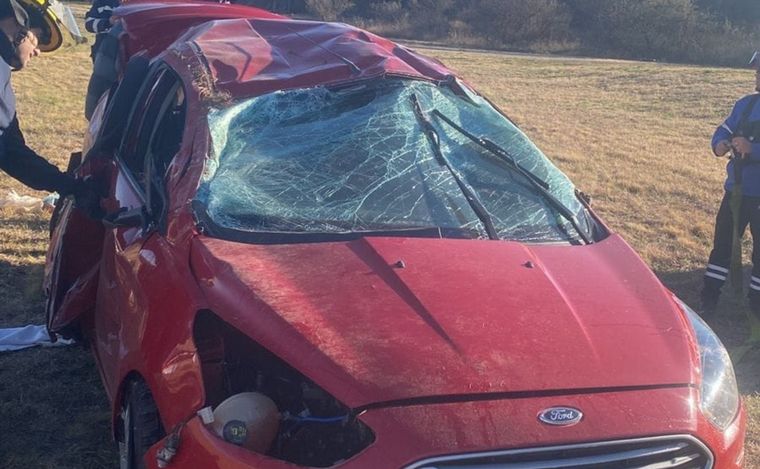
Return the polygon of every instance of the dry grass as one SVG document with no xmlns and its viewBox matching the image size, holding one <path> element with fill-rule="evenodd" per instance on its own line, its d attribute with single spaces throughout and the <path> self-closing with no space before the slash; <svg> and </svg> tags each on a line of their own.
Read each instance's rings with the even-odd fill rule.
<svg viewBox="0 0 760 469">
<path fill-rule="evenodd" d="M 447 51 L 426 51 L 451 66 L 504 109 L 584 191 L 593 195 L 595 208 L 615 230 L 624 236 L 667 284 L 688 302 L 695 303 L 702 269 L 709 247 L 714 217 L 720 197 L 725 162 L 711 157 L 707 141 L 737 97 L 751 91 L 752 73 L 744 71 L 616 61 L 585 61 L 535 58 Z M 89 354 L 77 348 L 29 351 L 0 355 L 0 467 L 115 467 L 116 458 L 108 439 L 108 408 Z M 30 69 L 14 76 L 22 127 L 31 146 L 63 168 L 70 152 L 78 149 L 85 124 L 82 114 L 84 92 L 90 66 L 86 47 L 38 59 Z M 39 286 L 47 240 L 46 221 L 42 215 L 0 212 L 0 287 L 3 293 L 0 305 L 0 327 L 44 322 Z M 760 374 L 757 364 L 760 353 L 752 352 L 737 369 L 751 416 L 747 467 L 760 467 Z M 745 334 L 744 306 L 726 299 L 722 316 L 712 324 L 728 344 L 739 343 Z M 12 188 L 24 193 L 33 193 L 4 175 L 0 175 L 0 196 Z"/>
</svg>

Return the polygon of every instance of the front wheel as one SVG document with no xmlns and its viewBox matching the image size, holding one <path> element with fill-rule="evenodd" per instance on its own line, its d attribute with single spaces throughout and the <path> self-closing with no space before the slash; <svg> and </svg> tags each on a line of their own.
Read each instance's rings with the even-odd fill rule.
<svg viewBox="0 0 760 469">
<path fill-rule="evenodd" d="M 120 469 L 145 469 L 144 456 L 149 448 L 161 439 L 165 434 L 155 402 L 147 386 L 143 381 L 138 380 L 130 383 L 127 387 L 121 413 L 120 433 L 118 437 L 118 441 L 120 460 Z"/>
</svg>

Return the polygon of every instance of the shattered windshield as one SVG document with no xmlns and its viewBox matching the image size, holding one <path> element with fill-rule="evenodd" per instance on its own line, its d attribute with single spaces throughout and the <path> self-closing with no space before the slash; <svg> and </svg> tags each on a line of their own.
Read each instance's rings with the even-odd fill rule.
<svg viewBox="0 0 760 469">
<path fill-rule="evenodd" d="M 209 118 L 213 147 L 196 200 L 210 222 L 223 228 L 245 232 L 328 233 L 387 231 L 435 228 L 466 231 L 473 237 L 488 238 L 486 224 L 491 224 L 499 239 L 533 242 L 577 241 L 577 233 L 526 177 L 447 124 L 431 118 L 437 138 L 431 143 L 414 111 L 413 100 L 417 100 L 424 111 L 436 111 L 474 135 L 484 137 L 508 151 L 512 159 L 546 185 L 551 194 L 587 225 L 587 214 L 575 196 L 573 184 L 513 124 L 479 96 L 454 87 L 404 79 L 379 79 L 336 89 L 322 87 L 283 91 L 252 98 L 210 113 Z M 435 147 L 443 153 L 447 164 L 443 165 Z M 481 210 L 473 210 L 473 197 Z"/>
</svg>

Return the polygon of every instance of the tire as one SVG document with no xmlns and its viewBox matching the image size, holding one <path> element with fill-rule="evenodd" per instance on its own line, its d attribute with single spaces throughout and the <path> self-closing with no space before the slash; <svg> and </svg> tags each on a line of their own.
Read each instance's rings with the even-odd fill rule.
<svg viewBox="0 0 760 469">
<path fill-rule="evenodd" d="M 148 449 L 162 438 L 165 434 L 155 402 L 149 389 L 143 381 L 137 380 L 128 384 L 125 392 L 125 396 L 121 414 L 121 423 L 119 439 L 120 469 L 145 469 L 144 456 Z"/>
</svg>

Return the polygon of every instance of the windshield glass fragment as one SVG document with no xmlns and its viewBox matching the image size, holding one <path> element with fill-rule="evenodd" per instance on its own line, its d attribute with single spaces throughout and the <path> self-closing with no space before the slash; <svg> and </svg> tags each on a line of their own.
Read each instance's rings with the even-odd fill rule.
<svg viewBox="0 0 760 469">
<path fill-rule="evenodd" d="M 519 165 L 546 183 L 551 194 L 586 223 L 587 214 L 575 196 L 573 184 L 513 124 L 475 93 L 464 99 L 449 88 L 417 80 L 379 79 L 336 89 L 321 87 L 277 92 L 245 100 L 229 107 L 211 112 L 209 119 L 213 147 L 195 203 L 206 211 L 206 217 L 220 227 L 245 232 L 335 233 L 403 230 L 436 227 L 448 230 L 463 230 L 479 238 L 489 238 L 486 228 L 452 173 L 435 154 L 410 103 L 414 95 L 424 110 L 436 109 L 473 134 L 484 137 L 506 149 Z M 521 175 L 487 154 L 486 150 L 447 125 L 433 120 L 439 145 L 450 165 L 481 203 L 499 239 L 538 242 L 577 241 L 576 232 L 553 206 Z"/>
</svg>

